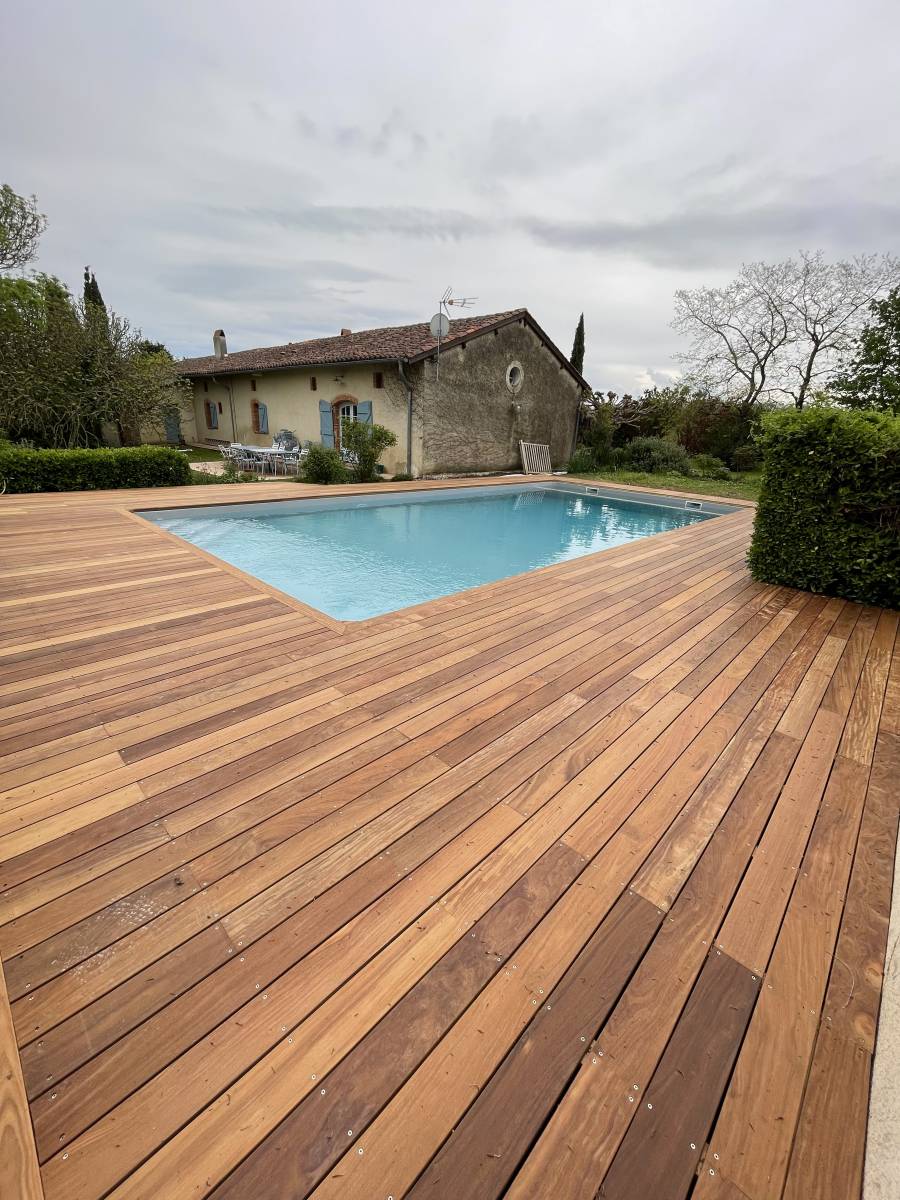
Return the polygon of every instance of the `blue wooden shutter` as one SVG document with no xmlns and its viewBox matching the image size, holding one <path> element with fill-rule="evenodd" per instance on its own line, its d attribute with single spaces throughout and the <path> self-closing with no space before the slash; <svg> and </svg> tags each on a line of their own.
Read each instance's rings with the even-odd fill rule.
<svg viewBox="0 0 900 1200">
<path fill-rule="evenodd" d="M 269 431 L 268 420 L 267 407 L 264 403 L 258 402 L 258 420 L 259 432 L 267 435 Z"/>
<path fill-rule="evenodd" d="M 372 425 L 373 421 L 372 402 L 364 401 L 357 404 L 357 420 L 361 423 Z"/>
<path fill-rule="evenodd" d="M 207 401 L 208 420 L 209 428 L 214 429 L 218 428 L 218 417 L 217 408 L 215 402 Z"/>
<path fill-rule="evenodd" d="M 325 401 L 319 401 L 320 425 L 320 434 L 322 445 L 330 448 L 334 448 L 334 435 L 331 405 Z"/>
</svg>

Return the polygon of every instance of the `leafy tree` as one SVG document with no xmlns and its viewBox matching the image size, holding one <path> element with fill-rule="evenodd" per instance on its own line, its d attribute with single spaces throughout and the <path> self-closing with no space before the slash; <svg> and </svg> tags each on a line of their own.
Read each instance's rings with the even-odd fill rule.
<svg viewBox="0 0 900 1200">
<path fill-rule="evenodd" d="M 187 405 L 187 389 L 167 351 L 146 353 L 143 337 L 123 318 L 92 303 L 76 302 L 58 278 L 39 274 L 31 279 L 0 277 L 0 375 L 5 383 L 0 394 L 0 424 L 15 438 L 30 440 L 40 446 L 58 448 L 95 447 L 104 441 L 104 427 L 117 426 L 124 442 L 136 440 L 142 428 L 162 437 L 167 416 L 177 416 Z"/>
<path fill-rule="evenodd" d="M 660 438 L 680 443 L 689 454 L 708 454 L 730 462 L 738 450 L 748 445 L 753 436 L 760 415 L 770 405 L 760 403 L 749 409 L 733 401 L 721 399 L 702 387 L 694 387 L 687 383 L 678 383 L 664 387 L 647 389 L 639 396 L 596 392 L 586 402 L 582 411 L 581 440 L 601 463 L 607 460 L 612 446 L 627 446 L 636 438 Z"/>
<path fill-rule="evenodd" d="M 692 377 L 747 410 L 768 397 L 790 398 L 799 410 L 815 393 L 856 340 L 871 302 L 900 281 L 900 260 L 888 255 L 866 255 L 829 264 L 822 253 L 805 253 L 777 264 L 745 263 L 736 279 L 724 287 L 677 291 L 673 327 L 691 340 L 688 349 L 680 357 Z"/>
<path fill-rule="evenodd" d="M 0 189 L 0 270 L 18 270 L 28 265 L 36 255 L 38 242 L 47 225 L 45 216 L 38 211 L 36 197 L 24 197 L 17 194 L 10 185 L 4 184 Z"/>
<path fill-rule="evenodd" d="M 377 477 L 375 469 L 382 452 L 387 448 L 396 444 L 397 440 L 395 434 L 383 426 L 345 419 L 342 424 L 341 441 L 342 447 L 356 457 L 356 465 L 350 466 L 351 474 L 355 482 L 363 483 L 375 481 Z"/>
<path fill-rule="evenodd" d="M 571 365 L 579 374 L 583 374 L 583 368 L 585 349 L 584 315 L 582 312 L 577 325 L 570 360 Z"/>
<path fill-rule="evenodd" d="M 871 319 L 859 333 L 849 364 L 832 381 L 832 391 L 839 403 L 851 408 L 868 408 L 891 412 L 900 416 L 900 285 L 882 299 L 873 301 L 870 306 Z"/>
</svg>

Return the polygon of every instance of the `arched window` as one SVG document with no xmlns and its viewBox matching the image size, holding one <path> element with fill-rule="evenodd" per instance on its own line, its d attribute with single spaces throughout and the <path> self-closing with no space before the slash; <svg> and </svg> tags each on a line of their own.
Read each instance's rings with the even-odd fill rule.
<svg viewBox="0 0 900 1200">
<path fill-rule="evenodd" d="M 358 404 L 356 398 L 350 395 L 341 395 L 333 402 L 332 413 L 334 436 L 334 444 L 336 448 L 341 449 L 341 434 L 342 424 L 344 420 L 354 421 L 358 419 Z"/>
</svg>

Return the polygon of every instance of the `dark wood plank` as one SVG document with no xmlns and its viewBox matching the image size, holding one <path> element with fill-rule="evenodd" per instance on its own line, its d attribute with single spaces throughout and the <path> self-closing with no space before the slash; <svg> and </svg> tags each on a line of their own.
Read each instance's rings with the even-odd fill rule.
<svg viewBox="0 0 900 1200">
<path fill-rule="evenodd" d="M 591 1043 L 663 919 L 663 913 L 637 895 L 626 893 L 610 912 L 561 980 L 540 1006 L 535 1017 L 408 1195 L 418 1197 L 458 1197 L 461 1178 L 465 1180 L 465 1195 L 472 1200 L 499 1196 L 582 1059 L 585 1043 Z"/>
<path fill-rule="evenodd" d="M 637 1112 L 600 1188 L 599 1196 L 611 1200 L 633 1200 L 645 1196 L 660 1200 L 682 1200 L 689 1194 L 705 1144 L 758 995 L 760 979 L 720 951 L 711 952 L 645 1094 L 623 1099 L 634 1103 Z M 710 1160 L 707 1169 L 716 1169 Z"/>
</svg>

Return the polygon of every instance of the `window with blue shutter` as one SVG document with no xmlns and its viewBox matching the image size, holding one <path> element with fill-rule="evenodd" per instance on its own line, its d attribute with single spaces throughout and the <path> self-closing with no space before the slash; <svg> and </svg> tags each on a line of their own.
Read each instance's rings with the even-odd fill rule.
<svg viewBox="0 0 900 1200">
<path fill-rule="evenodd" d="M 320 425 L 320 436 L 322 445 L 330 448 L 334 448 L 334 435 L 332 411 L 331 405 L 326 401 L 319 401 Z"/>
<path fill-rule="evenodd" d="M 373 407 L 371 402 L 364 401 L 357 404 L 357 411 L 356 420 L 365 424 L 373 425 Z"/>
<path fill-rule="evenodd" d="M 218 416 L 216 403 L 212 401 L 205 402 L 206 414 L 206 421 L 208 429 L 216 429 L 218 426 Z"/>
<path fill-rule="evenodd" d="M 252 426 L 254 432 L 265 434 L 269 432 L 268 422 L 267 407 L 264 403 L 258 401 L 254 401 L 251 406 Z"/>
</svg>

